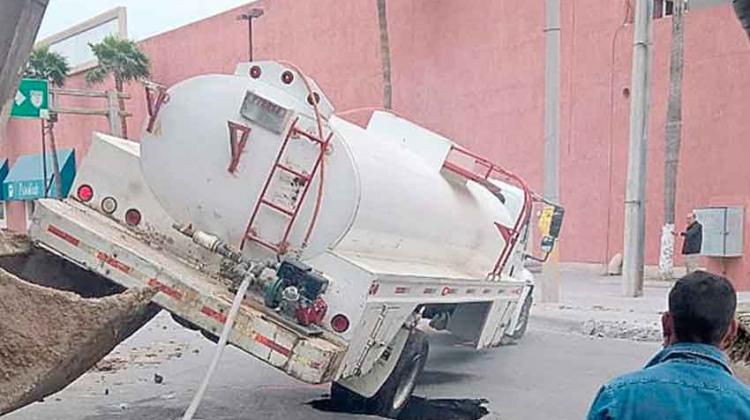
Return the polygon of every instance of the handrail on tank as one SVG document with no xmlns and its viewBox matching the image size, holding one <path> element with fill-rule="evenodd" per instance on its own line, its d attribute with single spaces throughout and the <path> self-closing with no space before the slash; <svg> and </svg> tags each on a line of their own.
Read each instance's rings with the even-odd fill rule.
<svg viewBox="0 0 750 420">
<path fill-rule="evenodd" d="M 529 188 L 525 181 L 520 177 L 483 157 L 455 145 L 452 145 L 443 167 L 465 177 L 482 185 L 489 189 L 496 188 L 490 181 L 492 175 L 496 173 L 507 179 L 512 181 L 524 191 L 524 205 L 519 213 L 514 225 L 509 239 L 503 248 L 489 277 L 495 277 L 501 273 L 510 257 L 511 251 L 517 242 L 521 232 L 521 227 L 529 222 L 532 210 L 532 200 L 535 195 Z M 452 152 L 456 152 L 472 159 L 474 163 L 487 169 L 482 173 L 478 173 L 473 169 L 464 168 L 448 160 Z"/>
<path fill-rule="evenodd" d="M 145 79 L 141 81 L 144 87 L 148 118 L 147 122 L 146 129 L 147 133 L 152 133 L 154 128 L 155 123 L 162 105 L 168 103 L 170 98 L 166 87 L 158 83 Z"/>
</svg>

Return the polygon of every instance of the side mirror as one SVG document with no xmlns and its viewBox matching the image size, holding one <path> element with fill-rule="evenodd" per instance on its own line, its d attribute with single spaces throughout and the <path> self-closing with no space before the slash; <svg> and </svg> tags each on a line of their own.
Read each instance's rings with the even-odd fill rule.
<svg viewBox="0 0 750 420">
<path fill-rule="evenodd" d="M 564 209 L 560 206 L 546 203 L 542 210 L 538 224 L 541 237 L 542 235 L 540 246 L 541 251 L 544 256 L 544 258 L 528 257 L 542 262 L 546 262 L 549 256 L 552 251 L 561 231 L 564 214 Z"/>
</svg>

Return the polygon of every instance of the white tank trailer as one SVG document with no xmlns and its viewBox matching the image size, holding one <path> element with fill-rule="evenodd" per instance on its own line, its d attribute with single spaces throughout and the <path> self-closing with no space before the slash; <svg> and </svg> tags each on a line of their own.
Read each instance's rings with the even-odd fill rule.
<svg viewBox="0 0 750 420">
<path fill-rule="evenodd" d="M 540 201 L 516 175 L 458 146 L 453 141 L 388 112 L 374 111 L 365 129 L 338 116 L 319 86 L 291 64 L 271 61 L 239 64 L 234 75 L 211 74 L 190 78 L 167 89 L 151 84 L 147 87 L 148 113 L 140 145 L 98 134 L 73 186 L 78 196 L 65 202 L 45 202 L 37 212 L 31 234 L 38 243 L 127 287 L 155 287 L 159 292 L 153 300 L 171 312 L 182 324 L 214 337 L 225 322 L 236 274 L 254 279 L 228 341 L 298 379 L 312 383 L 333 382 L 332 397 L 343 400 L 360 399 L 382 415 L 395 416 L 404 406 L 428 355 L 425 328 L 446 329 L 480 349 L 519 339 L 526 327 L 532 297 L 533 277 L 524 267 L 528 252 L 533 201 Z M 547 203 L 541 206 L 540 234 L 543 254 L 548 255 L 559 233 L 563 213 L 561 207 Z M 143 240 L 155 234 L 171 245 L 157 248 Z M 93 211 L 107 216 L 106 220 L 86 214 Z M 84 253 L 83 244 L 101 251 Z"/>
</svg>

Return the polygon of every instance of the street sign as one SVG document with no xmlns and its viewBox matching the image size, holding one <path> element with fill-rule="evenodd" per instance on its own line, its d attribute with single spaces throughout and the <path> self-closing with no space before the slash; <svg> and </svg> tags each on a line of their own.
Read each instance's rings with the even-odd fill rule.
<svg viewBox="0 0 750 420">
<path fill-rule="evenodd" d="M 49 92 L 48 81 L 36 79 L 22 79 L 13 101 L 13 106 L 11 112 L 11 117 L 22 118 L 40 118 L 47 119 L 49 116 Z"/>
<path fill-rule="evenodd" d="M 37 199 L 45 196 L 44 191 L 45 188 L 43 180 L 27 180 L 21 181 L 8 182 L 4 184 L 4 192 L 6 200 L 20 200 Z"/>
</svg>

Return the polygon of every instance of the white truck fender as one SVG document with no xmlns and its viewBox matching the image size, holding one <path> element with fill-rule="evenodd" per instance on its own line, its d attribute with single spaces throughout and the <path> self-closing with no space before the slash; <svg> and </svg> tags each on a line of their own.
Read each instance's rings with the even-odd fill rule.
<svg viewBox="0 0 750 420">
<path fill-rule="evenodd" d="M 519 278 L 526 283 L 514 309 L 513 315 L 509 324 L 506 329 L 506 334 L 512 334 L 516 330 L 523 305 L 528 296 L 532 294 L 535 283 L 535 279 L 533 274 L 528 269 L 524 268 L 521 272 Z"/>
<path fill-rule="evenodd" d="M 387 350 L 381 358 L 376 361 L 371 370 L 366 374 L 359 376 L 354 376 L 339 379 L 337 383 L 366 398 L 374 396 L 392 373 L 411 333 L 410 329 L 402 327 L 389 345 Z"/>
</svg>

